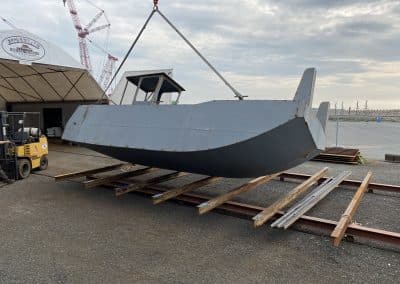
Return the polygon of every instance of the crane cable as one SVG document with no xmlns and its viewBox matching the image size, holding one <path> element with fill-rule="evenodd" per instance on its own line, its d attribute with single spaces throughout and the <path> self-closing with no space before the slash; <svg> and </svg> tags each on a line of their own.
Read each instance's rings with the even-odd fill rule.
<svg viewBox="0 0 400 284">
<path fill-rule="evenodd" d="M 118 68 L 114 74 L 111 80 L 106 88 L 103 93 L 101 98 L 98 100 L 100 101 L 104 99 L 105 97 L 107 100 L 108 96 L 106 94 L 106 93 L 110 87 L 117 76 L 121 69 L 124 64 L 143 33 L 151 19 L 154 15 L 156 11 L 157 7 L 156 9 L 157 5 L 156 7 L 155 5 L 151 12 L 137 36 L 129 49 L 127 53 L 121 62 Z M 111 100 L 112 103 L 116 104 L 115 102 Z M 158 0 L 153 0 L 156 1 Z"/>
<path fill-rule="evenodd" d="M 143 33 L 151 19 L 154 15 L 157 12 L 167 23 L 191 48 L 204 62 L 208 66 L 225 84 L 234 94 L 234 96 L 240 100 L 242 100 L 247 96 L 244 96 L 237 91 L 219 72 L 195 47 L 172 23 L 163 13 L 159 10 L 158 5 L 159 0 L 153 0 L 153 8 L 150 14 L 142 28 L 132 44 L 130 48 L 114 74 L 106 89 L 105 89 L 101 99 L 103 99 L 106 95 L 106 93 L 115 79 L 127 59 Z M 112 103 L 116 104 L 116 103 L 111 100 Z"/>
</svg>

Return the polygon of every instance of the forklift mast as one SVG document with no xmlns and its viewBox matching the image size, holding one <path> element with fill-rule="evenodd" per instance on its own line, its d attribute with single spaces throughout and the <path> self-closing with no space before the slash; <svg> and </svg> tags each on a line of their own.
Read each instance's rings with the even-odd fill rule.
<svg viewBox="0 0 400 284">
<path fill-rule="evenodd" d="M 15 146 L 12 141 L 8 139 L 7 130 L 9 126 L 7 112 L 2 111 L 0 114 L 0 162 L 1 170 L 0 168 L 1 173 L 0 174 L 3 179 L 7 177 L 12 180 L 18 180 L 17 159 L 16 154 L 14 150 Z"/>
<path fill-rule="evenodd" d="M 1 168 L 0 173 L 0 178 L 6 179 L 3 177 L 6 176 L 10 179 L 15 180 L 19 179 L 18 168 L 18 156 L 17 149 L 22 148 L 18 146 L 23 146 L 31 143 L 35 143 L 39 142 L 41 136 L 40 127 L 40 113 L 26 112 L 8 112 L 2 111 L 0 114 L 0 164 Z"/>
</svg>

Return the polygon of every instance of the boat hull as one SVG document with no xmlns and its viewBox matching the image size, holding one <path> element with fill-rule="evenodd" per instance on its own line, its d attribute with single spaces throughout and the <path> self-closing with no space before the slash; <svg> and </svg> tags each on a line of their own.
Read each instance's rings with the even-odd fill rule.
<svg viewBox="0 0 400 284">
<path fill-rule="evenodd" d="M 123 161 L 154 167 L 213 176 L 240 178 L 254 177 L 276 173 L 296 166 L 318 155 L 325 147 L 326 138 L 325 127 L 328 114 L 329 103 L 322 103 L 316 115 L 312 113 L 311 108 L 316 72 L 314 68 L 305 71 L 292 101 L 247 100 L 243 101 L 212 101 L 195 105 L 165 105 L 143 104 L 107 106 L 95 105 L 78 107 L 66 126 L 63 139 L 84 145 L 96 151 Z"/>
<path fill-rule="evenodd" d="M 241 142 L 219 148 L 200 151 L 182 152 L 157 151 L 90 144 L 82 144 L 85 146 L 100 153 L 104 154 L 123 161 L 172 170 L 188 172 L 212 176 L 217 176 L 235 178 L 247 178 L 276 173 L 296 166 L 314 157 L 321 152 L 316 148 L 311 134 L 308 130 L 308 126 L 303 118 L 296 118 L 272 130 L 257 136 Z M 291 133 L 291 137 L 296 137 L 296 139 L 287 139 L 287 133 Z"/>
</svg>

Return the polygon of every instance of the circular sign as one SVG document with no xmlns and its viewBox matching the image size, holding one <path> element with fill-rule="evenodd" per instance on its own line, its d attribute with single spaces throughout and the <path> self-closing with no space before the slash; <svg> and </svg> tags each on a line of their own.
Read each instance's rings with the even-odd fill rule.
<svg viewBox="0 0 400 284">
<path fill-rule="evenodd" d="M 34 61 L 39 60 L 45 56 L 45 50 L 42 44 L 35 40 L 27 37 L 21 36 L 11 36 L 4 39 L 1 44 L 4 51 L 11 56 L 23 60 L 30 61 Z"/>
</svg>

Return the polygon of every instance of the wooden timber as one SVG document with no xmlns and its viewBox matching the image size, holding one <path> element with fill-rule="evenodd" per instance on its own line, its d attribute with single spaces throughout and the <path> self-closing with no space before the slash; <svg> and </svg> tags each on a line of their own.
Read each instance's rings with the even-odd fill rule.
<svg viewBox="0 0 400 284">
<path fill-rule="evenodd" d="M 345 171 L 340 174 L 334 178 L 327 179 L 319 186 L 307 195 L 300 201 L 289 209 L 285 214 L 285 215 L 271 224 L 271 227 L 283 228 L 286 229 L 290 227 L 294 223 L 304 214 L 313 207 L 324 198 L 332 191 L 346 178 L 351 175 L 351 171 Z"/>
<path fill-rule="evenodd" d="M 370 183 L 369 188 L 369 190 L 378 190 L 390 192 L 395 192 L 400 193 L 400 185 L 396 185 L 377 183 Z M 285 172 L 280 175 L 280 180 L 283 181 L 286 179 L 303 180 L 307 180 L 310 176 L 310 175 L 298 173 L 290 172 Z M 358 188 L 362 183 L 363 182 L 359 180 L 355 180 L 347 179 L 343 181 L 342 181 L 340 185 L 340 188 L 349 189 L 349 188 L 353 189 L 354 187 Z M 319 183 L 321 183 L 330 177 L 322 177 L 319 181 Z"/>
<path fill-rule="evenodd" d="M 90 170 L 80 171 L 64 174 L 58 175 L 54 177 L 56 181 L 64 180 L 74 178 L 83 177 L 94 174 L 101 173 L 113 170 L 120 168 L 125 165 L 127 164 L 125 163 L 121 163 L 117 164 L 100 168 L 92 169 Z"/>
<path fill-rule="evenodd" d="M 358 238 L 378 241 L 380 245 L 383 242 L 389 244 L 393 244 L 398 247 L 400 246 L 400 233 L 387 231 L 373 228 L 369 228 L 352 223 L 347 226 L 346 234 Z M 251 219 L 265 210 L 265 208 L 253 205 L 235 202 L 229 200 L 218 206 L 215 211 L 221 213 L 237 217 L 242 217 L 247 219 Z M 315 233 L 321 234 L 321 230 L 329 236 L 340 222 L 303 215 L 296 222 L 295 228 L 302 231 L 311 232 L 315 229 Z M 169 186 L 160 186 L 151 182 L 155 182 L 157 177 L 147 180 L 143 184 L 132 192 L 153 197 L 156 195 L 161 195 L 171 190 Z M 178 201 L 180 203 L 197 206 L 214 198 L 206 195 L 202 195 L 185 192 L 170 198 Z M 140 182 L 128 176 L 102 184 L 102 186 L 109 187 L 114 190 L 124 185 L 128 186 Z M 310 178 L 311 176 L 299 174 L 284 173 L 280 176 L 283 178 L 302 179 Z M 376 184 L 379 190 L 388 187 L 388 190 L 396 191 L 399 186 L 391 185 Z M 363 182 L 359 181 L 346 180 L 340 185 L 353 186 Z M 284 215 L 284 212 L 279 211 L 271 218 L 274 220 Z M 96 180 L 102 177 L 87 175 L 87 179 Z M 318 182 L 324 181 L 327 178 L 323 177 Z M 370 187 L 375 184 L 370 183 Z M 160 178 L 166 175 L 158 177 Z"/>
<path fill-rule="evenodd" d="M 313 175 L 308 179 L 293 189 L 291 192 L 281 199 L 280 199 L 264 210 L 255 216 L 253 218 L 255 227 L 259 227 L 265 223 L 278 212 L 285 207 L 294 201 L 298 197 L 305 192 L 323 176 L 327 173 L 329 167 L 325 167 Z"/>
<path fill-rule="evenodd" d="M 188 173 L 182 172 L 173 172 L 168 174 L 167 174 L 156 177 L 155 177 L 144 182 L 138 182 L 131 184 L 124 188 L 118 187 L 115 190 L 115 194 L 116 196 L 120 196 L 133 191 L 139 190 L 144 187 L 146 187 L 174 179 L 188 175 Z"/>
<path fill-rule="evenodd" d="M 348 227 L 352 221 L 355 214 L 358 208 L 365 193 L 368 189 L 368 185 L 369 185 L 372 178 L 372 172 L 368 172 L 367 176 L 364 179 L 361 185 L 355 194 L 341 218 L 337 224 L 331 235 L 334 246 L 339 246 L 341 241 L 343 238 Z"/>
<path fill-rule="evenodd" d="M 153 196 L 153 204 L 158 204 L 180 195 L 186 192 L 188 192 L 206 185 L 215 182 L 221 178 L 219 177 L 207 177 L 202 179 L 183 186 L 176 188 L 170 190 L 163 193 L 159 194 Z"/>
<path fill-rule="evenodd" d="M 86 189 L 91 189 L 95 187 L 110 183 L 125 178 L 137 176 L 145 174 L 159 170 L 158 168 L 147 167 L 141 169 L 125 172 L 110 176 L 103 177 L 91 180 L 85 181 L 84 180 L 83 184 Z"/>
<path fill-rule="evenodd" d="M 219 196 L 208 201 L 197 206 L 200 215 L 204 214 L 208 212 L 229 200 L 238 195 L 249 191 L 254 188 L 271 180 L 278 176 L 279 176 L 280 173 L 277 174 L 264 176 L 254 179 L 239 187 L 230 191 L 227 193 Z"/>
</svg>

